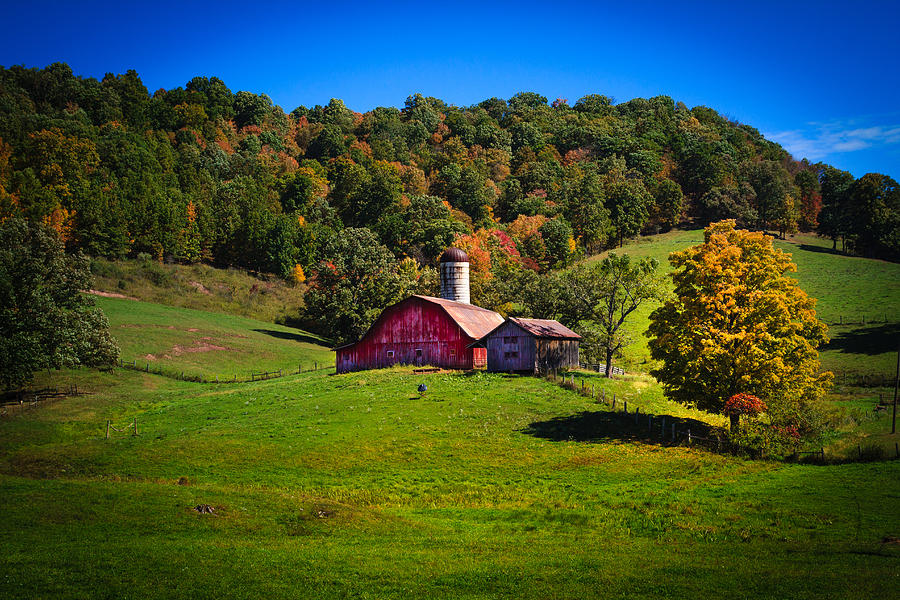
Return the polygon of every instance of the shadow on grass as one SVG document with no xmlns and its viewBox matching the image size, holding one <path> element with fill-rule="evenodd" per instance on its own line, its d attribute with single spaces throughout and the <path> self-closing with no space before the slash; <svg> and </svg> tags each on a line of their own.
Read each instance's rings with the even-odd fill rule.
<svg viewBox="0 0 900 600">
<path fill-rule="evenodd" d="M 304 333 L 295 333 L 264 329 L 253 329 L 253 331 L 265 334 L 274 337 L 287 340 L 299 342 L 303 342 L 320 345 L 326 344 L 323 340 L 312 335 Z"/>
<path fill-rule="evenodd" d="M 850 256 L 845 252 L 840 250 L 827 247 L 813 245 L 807 244 L 799 244 L 799 248 L 806 251 L 812 252 L 823 253 L 841 256 Z"/>
<path fill-rule="evenodd" d="M 553 441 L 603 442 L 616 441 L 643 441 L 649 443 L 670 445 L 686 442 L 688 430 L 692 437 L 706 438 L 707 441 L 697 440 L 705 446 L 715 448 L 717 444 L 717 436 L 721 430 L 706 423 L 695 419 L 674 417 L 669 415 L 653 415 L 649 422 L 647 415 L 608 410 L 584 411 L 572 415 L 557 417 L 549 420 L 533 422 L 520 432 L 536 437 Z M 672 424 L 675 424 L 676 438 L 672 438 Z"/>
<path fill-rule="evenodd" d="M 827 350 L 835 350 L 844 353 L 875 355 L 897 351 L 897 341 L 900 337 L 900 323 L 888 323 L 876 326 L 870 326 L 839 332 L 833 337 L 825 348 Z"/>
</svg>

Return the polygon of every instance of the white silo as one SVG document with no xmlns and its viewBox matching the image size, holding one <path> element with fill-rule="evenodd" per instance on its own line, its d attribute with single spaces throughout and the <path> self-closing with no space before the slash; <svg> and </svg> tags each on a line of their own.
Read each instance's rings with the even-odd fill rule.
<svg viewBox="0 0 900 600">
<path fill-rule="evenodd" d="M 469 267 L 469 260 L 467 254 L 459 248 L 450 247 L 440 257 L 441 298 L 470 304 Z"/>
</svg>

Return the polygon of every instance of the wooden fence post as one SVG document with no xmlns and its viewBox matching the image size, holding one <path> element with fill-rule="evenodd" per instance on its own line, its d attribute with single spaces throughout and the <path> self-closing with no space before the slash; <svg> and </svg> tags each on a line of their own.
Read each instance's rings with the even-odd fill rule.
<svg viewBox="0 0 900 600">
<path fill-rule="evenodd" d="M 689 428 L 687 431 L 688 440 L 688 444 L 690 445 L 692 444 L 692 440 L 691 431 Z"/>
<path fill-rule="evenodd" d="M 627 400 L 624 400 L 623 403 L 623 410 L 626 415 L 628 413 L 628 409 Z M 614 396 L 614 403 L 615 401 L 615 394 Z"/>
<path fill-rule="evenodd" d="M 108 441 L 110 434 L 110 422 L 111 421 L 107 420 L 106 427 L 106 438 Z"/>
</svg>

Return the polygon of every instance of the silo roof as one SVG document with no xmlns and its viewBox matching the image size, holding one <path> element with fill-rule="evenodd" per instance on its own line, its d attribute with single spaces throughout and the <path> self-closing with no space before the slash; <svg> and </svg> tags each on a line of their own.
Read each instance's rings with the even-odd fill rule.
<svg viewBox="0 0 900 600">
<path fill-rule="evenodd" d="M 464 262 L 468 263 L 469 259 L 466 253 L 461 249 L 454 247 L 450 247 L 441 255 L 440 260 L 441 263 L 448 262 Z"/>
</svg>

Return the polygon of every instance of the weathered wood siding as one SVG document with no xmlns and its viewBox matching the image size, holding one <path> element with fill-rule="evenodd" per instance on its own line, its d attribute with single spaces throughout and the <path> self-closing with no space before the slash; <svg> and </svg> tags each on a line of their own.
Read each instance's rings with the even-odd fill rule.
<svg viewBox="0 0 900 600">
<path fill-rule="evenodd" d="M 484 339 L 484 344 L 487 351 L 487 370 L 493 372 L 545 372 L 554 369 L 579 367 L 579 340 L 538 338 L 524 330 L 512 321 L 507 321 Z"/>
<path fill-rule="evenodd" d="M 359 342 L 336 350 L 337 372 L 342 373 L 361 370 L 387 367 L 397 364 L 405 364 L 421 366 L 430 365 L 451 369 L 470 369 L 476 366 L 485 366 L 484 349 L 466 348 L 476 340 L 467 335 L 447 313 L 437 305 L 413 297 L 385 310 L 373 326 Z"/>
<path fill-rule="evenodd" d="M 566 339 L 537 339 L 537 369 L 541 372 L 546 372 L 551 369 L 570 368 L 577 368 L 579 365 L 579 341 Z"/>
<path fill-rule="evenodd" d="M 536 338 L 511 321 L 507 321 L 488 336 L 485 340 L 485 345 L 487 352 L 487 370 L 494 372 L 506 372 L 510 371 L 527 372 L 534 372 L 536 367 Z"/>
</svg>

